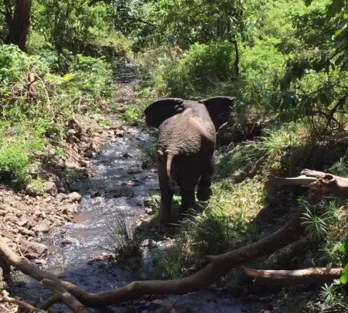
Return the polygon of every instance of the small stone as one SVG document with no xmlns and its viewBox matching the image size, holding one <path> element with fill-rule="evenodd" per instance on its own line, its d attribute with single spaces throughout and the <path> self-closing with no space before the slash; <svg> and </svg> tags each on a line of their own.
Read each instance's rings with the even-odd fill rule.
<svg viewBox="0 0 348 313">
<path fill-rule="evenodd" d="M 49 232 L 50 229 L 48 225 L 40 224 L 36 226 L 32 229 L 36 232 L 40 232 L 45 233 Z"/>
<path fill-rule="evenodd" d="M 127 173 L 129 174 L 133 174 L 142 173 L 143 171 L 144 170 L 140 167 L 132 167 L 128 169 Z"/>
<path fill-rule="evenodd" d="M 74 238 L 67 236 L 66 237 L 65 236 L 61 242 L 61 244 L 65 245 L 72 244 L 78 244 L 78 240 Z"/>
<path fill-rule="evenodd" d="M 45 191 L 52 196 L 56 196 L 58 193 L 58 189 L 55 183 L 53 182 L 45 182 Z"/>
<path fill-rule="evenodd" d="M 79 193 L 75 192 L 73 192 L 69 194 L 68 197 L 67 201 L 72 203 L 76 202 L 80 202 L 82 198 L 82 197 Z"/>
<path fill-rule="evenodd" d="M 146 206 L 145 210 L 146 214 L 151 215 L 152 215 L 156 212 L 151 208 L 147 208 Z"/>
<path fill-rule="evenodd" d="M 22 227 L 28 224 L 28 220 L 25 218 L 21 219 L 20 222 L 19 220 L 17 224 Z"/>
<path fill-rule="evenodd" d="M 62 193 L 59 193 L 56 197 L 57 201 L 61 202 L 62 201 L 67 198 L 67 195 Z"/>
</svg>

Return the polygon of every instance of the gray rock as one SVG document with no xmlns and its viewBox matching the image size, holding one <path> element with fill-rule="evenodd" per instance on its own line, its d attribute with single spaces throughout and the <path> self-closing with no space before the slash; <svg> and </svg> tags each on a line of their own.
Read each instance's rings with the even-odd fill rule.
<svg viewBox="0 0 348 313">
<path fill-rule="evenodd" d="M 68 202 L 74 203 L 75 202 L 80 202 L 82 198 L 82 197 L 79 193 L 75 192 L 73 192 L 69 194 L 67 198 Z"/>
<path fill-rule="evenodd" d="M 38 258 L 42 256 L 47 250 L 48 249 L 46 245 L 33 241 L 20 240 L 20 246 L 24 256 L 30 259 L 34 258 Z"/>
</svg>

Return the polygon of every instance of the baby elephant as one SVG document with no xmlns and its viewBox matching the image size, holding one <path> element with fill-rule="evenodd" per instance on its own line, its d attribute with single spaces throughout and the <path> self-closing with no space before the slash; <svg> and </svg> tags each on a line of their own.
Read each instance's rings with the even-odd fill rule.
<svg viewBox="0 0 348 313">
<path fill-rule="evenodd" d="M 161 194 L 161 204 L 160 219 L 162 224 L 170 222 L 171 205 L 176 182 L 180 189 L 181 198 L 180 215 L 195 206 L 195 187 L 198 183 L 197 198 L 202 201 L 207 201 L 211 195 L 211 179 L 214 169 L 214 152 L 216 140 L 216 131 L 228 120 L 235 97 L 216 97 L 198 101 L 185 100 L 178 98 L 163 98 L 152 103 L 145 109 L 146 125 L 152 127 L 159 128 L 159 134 L 156 157 Z"/>
</svg>

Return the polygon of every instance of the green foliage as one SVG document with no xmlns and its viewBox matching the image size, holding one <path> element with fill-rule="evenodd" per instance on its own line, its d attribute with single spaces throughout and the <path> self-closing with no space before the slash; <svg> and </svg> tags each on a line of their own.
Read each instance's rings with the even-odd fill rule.
<svg viewBox="0 0 348 313">
<path fill-rule="evenodd" d="M 19 127 L 12 127 L 6 123 L 0 125 L 0 132 L 3 134 L 0 138 L 0 181 L 4 183 L 9 183 L 18 186 L 23 186 L 29 181 L 28 170 L 34 151 L 44 151 L 45 139 L 39 138 L 37 134 L 41 134 L 38 128 L 34 128 L 28 123 L 24 123 Z M 33 129 L 35 130 L 33 132 L 29 131 Z"/>
<path fill-rule="evenodd" d="M 172 279 L 180 277 L 182 271 L 183 265 L 183 261 L 182 263 L 183 258 L 179 250 L 171 248 L 171 249 L 164 251 L 158 250 L 151 253 L 152 261 L 155 266 L 155 270 L 151 270 L 151 276 L 155 279 Z"/>
<path fill-rule="evenodd" d="M 316 205 L 310 205 L 307 201 L 301 200 L 303 207 L 304 205 L 305 211 L 301 218 L 303 227 L 305 227 L 308 237 L 315 241 L 323 239 L 327 235 L 328 231 L 329 225 L 337 220 L 336 211 L 336 204 L 334 201 L 329 203 L 321 202 Z"/>
<path fill-rule="evenodd" d="M 200 44 L 196 43 L 191 45 L 187 53 L 182 59 L 174 61 L 163 71 L 162 81 L 165 87 L 165 93 L 169 93 L 171 96 L 189 98 L 196 97 L 199 95 L 205 95 L 210 93 L 216 88 L 216 84 L 223 82 L 230 81 L 234 74 L 233 63 L 233 54 L 234 48 L 232 44 L 228 42 L 212 42 L 208 44 Z"/>
</svg>

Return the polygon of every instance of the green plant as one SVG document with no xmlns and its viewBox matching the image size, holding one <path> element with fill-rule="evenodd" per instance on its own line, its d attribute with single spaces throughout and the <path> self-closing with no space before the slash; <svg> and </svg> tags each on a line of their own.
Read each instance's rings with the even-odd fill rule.
<svg viewBox="0 0 348 313">
<path fill-rule="evenodd" d="M 107 232 L 113 242 L 114 247 L 113 247 L 116 258 L 123 260 L 126 259 L 137 256 L 140 257 L 140 245 L 141 239 L 137 233 L 133 233 L 129 228 L 129 225 L 127 225 L 127 220 L 126 216 L 123 211 L 118 210 L 114 210 L 109 214 L 113 215 L 108 219 L 107 228 Z"/>
<path fill-rule="evenodd" d="M 138 122 L 140 119 L 141 114 L 139 108 L 133 107 L 131 107 L 126 110 L 123 115 L 124 119 L 129 123 L 138 123 Z"/>
<path fill-rule="evenodd" d="M 3 144 L 0 148 L 0 178 L 2 182 L 11 183 L 15 185 L 22 185 L 27 183 L 29 179 L 28 174 L 28 167 L 30 163 L 30 158 L 25 148 L 21 145 L 17 143 L 9 145 Z"/>
<path fill-rule="evenodd" d="M 151 274 L 154 279 L 172 279 L 180 277 L 182 270 L 183 265 L 182 262 L 182 257 L 179 250 L 175 248 L 172 248 L 166 251 L 156 250 L 153 252 L 151 254 L 154 266 L 154 270 L 151 271 Z"/>
<path fill-rule="evenodd" d="M 46 191 L 46 187 L 44 182 L 42 180 L 38 179 L 34 179 L 30 182 L 30 186 L 31 192 L 41 196 L 45 195 Z"/>
<path fill-rule="evenodd" d="M 319 240 L 326 236 L 328 232 L 328 228 L 331 223 L 337 221 L 336 211 L 337 205 L 335 201 L 332 201 L 327 203 L 323 201 L 316 205 L 312 205 L 308 203 L 308 202 L 301 198 L 299 201 L 303 206 L 305 210 L 301 217 L 302 223 L 306 230 L 307 235 L 313 240 Z"/>
<path fill-rule="evenodd" d="M 162 77 L 165 87 L 165 92 L 170 94 L 171 96 L 188 98 L 207 95 L 215 88 L 217 83 L 229 81 L 233 75 L 233 60 L 234 56 L 233 51 L 233 45 L 228 42 L 212 42 L 208 44 L 200 44 L 196 43 L 190 46 L 189 51 L 179 60 L 173 60 L 163 71 Z"/>
</svg>

